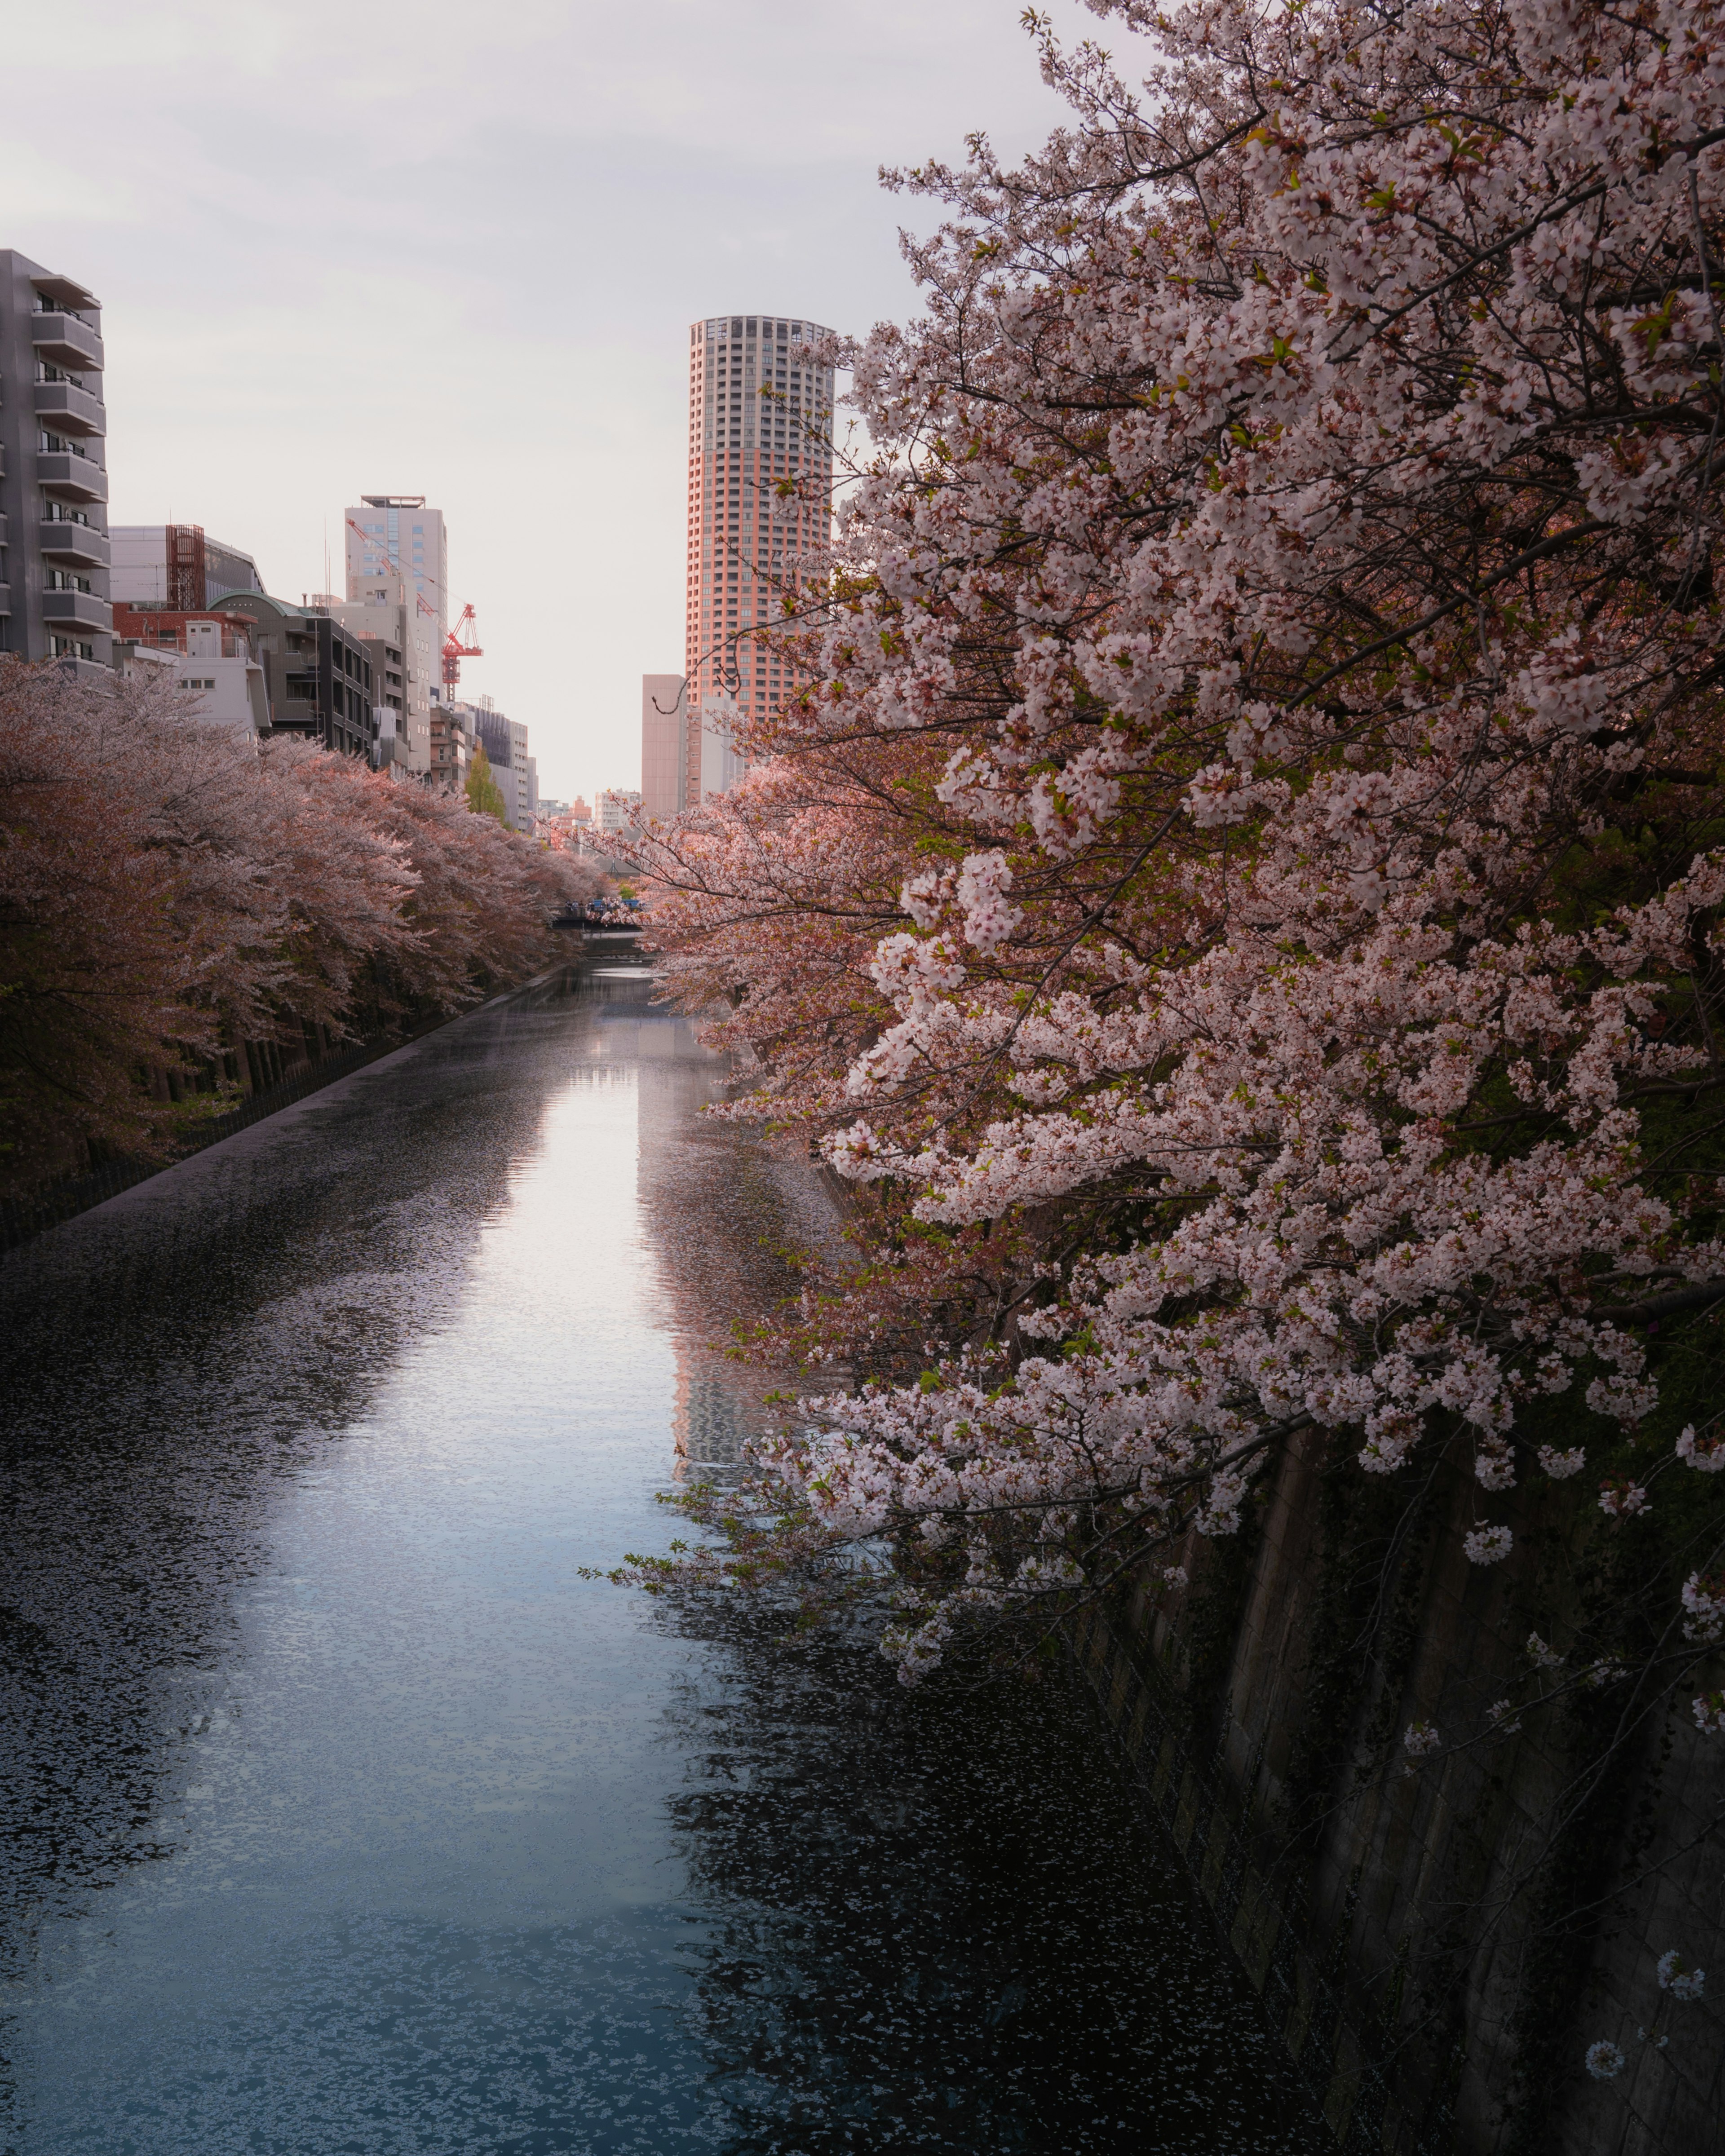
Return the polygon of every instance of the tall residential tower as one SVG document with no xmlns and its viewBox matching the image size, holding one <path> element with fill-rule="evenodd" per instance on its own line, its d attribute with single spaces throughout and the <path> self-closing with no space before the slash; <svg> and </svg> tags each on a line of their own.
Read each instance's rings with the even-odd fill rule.
<svg viewBox="0 0 1725 2156">
<path fill-rule="evenodd" d="M 755 634 L 783 615 L 780 596 L 824 580 L 830 528 L 832 367 L 813 358 L 810 346 L 833 335 L 820 325 L 795 318 L 737 315 L 696 321 L 690 331 L 688 551 L 685 670 L 688 683 L 684 760 L 677 807 L 688 807 L 732 782 L 733 758 L 722 742 L 703 742 L 702 708 L 729 689 L 745 713 L 767 710 L 793 685 L 793 677 Z M 786 501 L 774 492 L 774 482 L 799 480 L 798 497 Z"/>
</svg>

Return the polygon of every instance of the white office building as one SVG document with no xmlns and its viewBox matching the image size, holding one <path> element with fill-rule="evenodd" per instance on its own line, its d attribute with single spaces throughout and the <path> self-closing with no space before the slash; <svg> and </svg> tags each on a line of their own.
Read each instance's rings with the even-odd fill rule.
<svg viewBox="0 0 1725 2156">
<path fill-rule="evenodd" d="M 363 495 L 359 504 L 343 511 L 347 600 L 368 602 L 376 590 L 387 588 L 393 574 L 400 578 L 413 593 L 420 617 L 434 627 L 439 665 L 449 625 L 447 538 L 442 512 L 427 506 L 424 495 Z"/>
</svg>

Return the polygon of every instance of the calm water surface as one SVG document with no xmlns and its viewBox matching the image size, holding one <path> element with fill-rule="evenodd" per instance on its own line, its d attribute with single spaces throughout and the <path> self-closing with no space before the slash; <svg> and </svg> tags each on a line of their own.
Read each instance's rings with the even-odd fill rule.
<svg viewBox="0 0 1725 2156">
<path fill-rule="evenodd" d="M 727 1459 L 758 1410 L 759 1386 L 712 1351 L 733 1317 L 768 1308 L 787 1286 L 778 1253 L 832 1233 L 807 1173 L 698 1112 L 725 1075 L 627 966 L 571 976 L 497 1003 L 0 1261 L 5 1499 L 0 1512 L 0 1976 L 8 2062 L 0 2110 L 8 2156 L 460 2156 L 708 2150 L 742 2156 L 826 2156 L 838 2151 L 1315 2151 L 1323 2146 L 1163 1845 L 1132 1815 L 1086 1708 L 1060 1681 L 902 1693 L 865 1638 L 788 1643 L 764 1618 L 721 1630 L 577 1573 L 668 1536 L 653 1496 L 691 1460 Z"/>
</svg>

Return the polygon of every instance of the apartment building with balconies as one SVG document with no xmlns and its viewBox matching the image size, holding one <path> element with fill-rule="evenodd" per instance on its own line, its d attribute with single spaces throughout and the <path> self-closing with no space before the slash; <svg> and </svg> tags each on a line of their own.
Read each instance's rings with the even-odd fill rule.
<svg viewBox="0 0 1725 2156">
<path fill-rule="evenodd" d="M 0 249 L 0 649 L 31 661 L 57 659 L 79 670 L 107 669 L 110 663 L 110 543 L 106 528 L 105 410 L 102 391 L 105 357 L 99 301 L 78 281 L 47 270 L 15 250 Z"/>
<path fill-rule="evenodd" d="M 472 708 L 458 703 L 441 702 L 433 706 L 429 726 L 429 770 L 427 781 L 435 791 L 458 792 L 465 787 L 478 737 L 472 723 Z"/>
</svg>

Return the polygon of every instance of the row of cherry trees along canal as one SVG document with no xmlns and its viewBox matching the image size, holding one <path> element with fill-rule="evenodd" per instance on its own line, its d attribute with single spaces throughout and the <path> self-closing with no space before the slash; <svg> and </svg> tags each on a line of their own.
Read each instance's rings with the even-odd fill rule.
<svg viewBox="0 0 1725 2156">
<path fill-rule="evenodd" d="M 898 1607 L 887 1647 L 914 1681 L 966 1625 L 1040 1637 L 1086 1601 L 1147 1586 L 1177 1620 L 1290 1455 L 1386 1497 L 1383 1568 L 1358 1639 L 1364 1683 L 1394 1686 L 1385 1619 L 1409 1521 L 1445 1476 L 1472 1493 L 1450 1512 L 1471 1568 L 1506 1568 L 1532 1627 L 1500 1698 L 1460 1727 L 1402 1700 L 1373 1773 L 1424 1776 L 1538 1723 L 1573 1761 L 1539 1846 L 1547 1856 L 1624 1755 L 1680 1722 L 1725 1754 L 1725 1430 L 1722 914 L 1725 894 L 1720 526 L 1725 254 L 1725 22 L 1712 0 L 1204 6 L 1166 18 L 1137 0 L 1090 0 L 1158 49 L 1144 89 L 1030 21 L 1071 123 L 1017 170 L 975 138 L 968 164 L 887 176 L 943 208 L 933 238 L 906 243 L 927 311 L 842 352 L 873 447 L 845 502 L 831 595 L 782 625 L 819 685 L 748 731 L 756 769 L 737 793 L 640 845 L 680 988 L 765 1067 L 744 1112 L 803 1127 L 856 1193 L 868 1263 L 810 1291 L 787 1327 L 802 1353 L 867 1378 L 807 1407 L 763 1451 L 753 1488 L 691 1501 L 723 1532 L 646 1579 L 803 1578 L 815 1595 L 845 1593 L 860 1545 L 896 1551 Z M 1710 2012 L 1677 1938 L 1648 1985 L 1666 2018 Z M 1622 2051 L 1602 2040 L 1586 2062 L 1609 2078 Z"/>
<path fill-rule="evenodd" d="M 550 916 L 564 903 L 595 896 L 599 880 L 567 854 L 545 852 L 459 800 L 402 783 L 293 739 L 258 745 L 189 714 L 182 700 L 146 688 L 74 681 L 56 668 L 0 664 L 0 1189 L 22 1193 L 100 1155 L 162 1156 L 186 1142 L 256 1073 L 304 1060 L 308 1047 L 382 1036 L 527 977 L 552 955 Z"/>
</svg>

